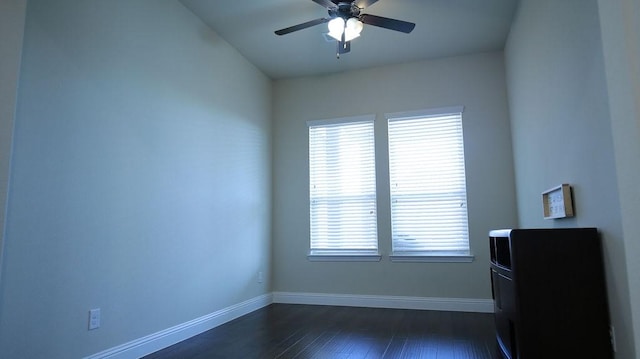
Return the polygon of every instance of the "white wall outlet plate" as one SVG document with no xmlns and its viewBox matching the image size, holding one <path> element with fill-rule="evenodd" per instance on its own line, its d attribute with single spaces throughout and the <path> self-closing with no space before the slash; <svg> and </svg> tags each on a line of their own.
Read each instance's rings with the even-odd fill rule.
<svg viewBox="0 0 640 359">
<path fill-rule="evenodd" d="M 99 328 L 100 326 L 101 315 L 99 307 L 95 309 L 91 309 L 89 312 L 89 319 L 88 328 L 89 330 L 93 330 Z"/>
</svg>

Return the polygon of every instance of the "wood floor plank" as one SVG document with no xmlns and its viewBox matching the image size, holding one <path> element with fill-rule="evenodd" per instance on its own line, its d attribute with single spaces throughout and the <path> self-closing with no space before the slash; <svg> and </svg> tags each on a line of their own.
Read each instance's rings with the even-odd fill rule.
<svg viewBox="0 0 640 359">
<path fill-rule="evenodd" d="M 393 337 L 391 341 L 387 347 L 385 352 L 382 358 L 389 358 L 387 359 L 396 358 L 400 358 L 404 350 L 405 344 L 406 346 L 407 339 L 403 337 Z"/>
<path fill-rule="evenodd" d="M 302 350 L 297 352 L 294 358 L 298 359 L 307 358 L 312 358 L 325 347 L 327 343 L 331 341 L 335 336 L 339 334 L 338 332 L 330 331 L 325 331 L 318 336 L 313 342 L 308 345 Z"/>
</svg>

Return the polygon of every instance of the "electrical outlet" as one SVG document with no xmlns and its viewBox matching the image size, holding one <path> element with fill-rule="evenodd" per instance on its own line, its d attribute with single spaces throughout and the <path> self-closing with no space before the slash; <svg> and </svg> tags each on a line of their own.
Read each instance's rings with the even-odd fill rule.
<svg viewBox="0 0 640 359">
<path fill-rule="evenodd" d="M 258 283 L 263 283 L 264 279 L 264 276 L 262 271 L 259 271 L 258 274 Z"/>
<path fill-rule="evenodd" d="M 95 308 L 97 309 L 93 309 L 89 310 L 89 317 L 88 330 L 93 330 L 99 328 L 100 326 L 101 317 L 100 308 Z"/>
<path fill-rule="evenodd" d="M 612 326 L 610 326 L 610 337 L 612 348 L 614 352 L 617 352 L 617 348 L 615 332 L 615 328 Z"/>
</svg>

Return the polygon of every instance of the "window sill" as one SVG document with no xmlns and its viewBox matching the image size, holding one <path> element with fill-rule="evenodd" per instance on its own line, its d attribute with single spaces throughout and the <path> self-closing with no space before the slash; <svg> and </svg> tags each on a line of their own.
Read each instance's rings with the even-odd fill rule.
<svg viewBox="0 0 640 359">
<path fill-rule="evenodd" d="M 351 252 L 347 253 L 342 253 L 328 252 L 326 253 L 310 253 L 307 257 L 309 261 L 320 262 L 379 262 L 381 259 L 381 255 L 377 253 L 355 253 Z"/>
<path fill-rule="evenodd" d="M 474 261 L 475 257 L 470 254 L 453 254 L 449 255 L 445 254 L 440 255 L 436 254 L 393 254 L 389 256 L 389 257 L 392 262 L 415 262 L 438 263 L 470 263 Z"/>
</svg>

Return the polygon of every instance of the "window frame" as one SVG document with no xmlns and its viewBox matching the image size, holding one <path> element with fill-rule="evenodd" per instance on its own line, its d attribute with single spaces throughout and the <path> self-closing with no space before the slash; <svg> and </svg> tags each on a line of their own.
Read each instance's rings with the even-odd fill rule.
<svg viewBox="0 0 640 359">
<path fill-rule="evenodd" d="M 368 262 L 381 260 L 380 249 L 380 243 L 378 231 L 377 211 L 378 199 L 376 177 L 377 164 L 375 156 L 376 148 L 375 144 L 376 140 L 375 129 L 375 115 L 364 115 L 323 120 L 315 120 L 307 121 L 308 158 L 309 200 L 309 238 L 308 245 L 309 251 L 307 257 L 309 261 L 364 261 Z M 372 136 L 371 140 L 373 144 L 373 167 L 374 173 L 373 177 L 374 189 L 374 198 L 375 208 L 374 213 L 376 245 L 375 250 L 363 249 L 340 250 L 340 249 L 311 249 L 312 237 L 312 200 L 311 187 L 312 183 L 311 172 L 311 128 L 322 126 L 335 126 L 360 123 L 365 122 L 372 123 Z"/>
<path fill-rule="evenodd" d="M 467 250 L 455 252 L 447 251 L 398 251 L 394 249 L 393 228 L 393 215 L 392 208 L 393 200 L 391 190 L 391 155 L 387 158 L 389 185 L 389 218 L 391 230 L 391 254 L 389 257 L 392 262 L 443 262 L 466 263 L 474 261 L 474 256 L 471 251 L 470 231 L 469 224 L 468 205 L 466 207 Z M 389 125 L 390 121 L 398 121 L 450 115 L 451 114 L 460 114 L 460 120 L 462 126 L 464 106 L 453 106 L 421 110 L 390 113 L 385 114 L 385 118 L 387 122 L 387 130 Z M 463 157 L 465 188 L 465 201 L 468 203 L 468 187 L 466 179 L 466 156 L 464 156 L 464 135 L 462 134 Z M 386 140 L 387 140 L 387 150 L 390 151 L 390 141 L 389 132 L 387 131 Z"/>
</svg>

